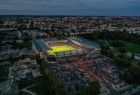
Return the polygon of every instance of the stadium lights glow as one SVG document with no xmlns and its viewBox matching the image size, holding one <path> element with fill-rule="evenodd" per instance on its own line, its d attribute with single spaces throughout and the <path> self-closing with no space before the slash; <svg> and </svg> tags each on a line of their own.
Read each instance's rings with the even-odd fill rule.
<svg viewBox="0 0 140 95">
<path fill-rule="evenodd" d="M 61 46 L 56 46 L 52 47 L 52 50 L 49 50 L 48 53 L 51 54 L 55 54 L 60 52 L 71 51 L 69 50 L 73 50 L 75 49 L 70 46 L 66 45 L 59 45 Z"/>
</svg>

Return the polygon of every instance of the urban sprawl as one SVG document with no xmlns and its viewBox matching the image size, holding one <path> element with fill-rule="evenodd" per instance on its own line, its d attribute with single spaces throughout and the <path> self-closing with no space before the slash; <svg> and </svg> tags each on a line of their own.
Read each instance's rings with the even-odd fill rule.
<svg viewBox="0 0 140 95">
<path fill-rule="evenodd" d="M 121 16 L 117 17 L 109 16 L 67 16 L 0 16 L 0 95 L 140 95 L 140 17 L 132 16 L 134 17 L 129 17 Z"/>
</svg>

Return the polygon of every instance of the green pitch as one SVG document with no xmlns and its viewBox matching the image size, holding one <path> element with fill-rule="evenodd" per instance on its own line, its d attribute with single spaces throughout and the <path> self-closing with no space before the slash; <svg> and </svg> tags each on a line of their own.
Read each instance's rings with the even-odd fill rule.
<svg viewBox="0 0 140 95">
<path fill-rule="evenodd" d="M 56 46 L 52 47 L 52 50 L 49 50 L 48 53 L 51 54 L 55 54 L 59 52 L 69 51 L 75 49 L 68 45 L 62 45 L 60 46 Z"/>
</svg>

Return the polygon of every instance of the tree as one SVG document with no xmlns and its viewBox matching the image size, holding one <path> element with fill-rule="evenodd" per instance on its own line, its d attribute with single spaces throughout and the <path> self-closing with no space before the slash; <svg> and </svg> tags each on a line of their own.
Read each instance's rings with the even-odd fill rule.
<svg viewBox="0 0 140 95">
<path fill-rule="evenodd" d="M 127 83 L 132 84 L 132 83 L 137 85 L 140 84 L 140 67 L 138 65 L 134 64 L 132 64 L 132 65 L 124 70 L 123 69 L 122 77 Z"/>
<path fill-rule="evenodd" d="M 90 95 L 89 91 L 89 87 L 85 85 L 84 85 L 80 86 L 80 88 L 78 90 L 76 95 Z"/>
<path fill-rule="evenodd" d="M 38 95 L 66 95 L 66 93 L 63 82 L 57 75 L 48 68 L 47 63 L 42 60 L 38 59 L 37 58 L 37 62 L 40 63 L 41 68 L 43 76 L 43 80 L 40 80 L 39 83 L 38 91 Z"/>
<path fill-rule="evenodd" d="M 92 81 L 91 83 L 90 81 L 88 85 L 84 85 L 80 86 L 80 88 L 78 90 L 76 95 L 99 95 L 100 91 L 100 85 L 98 81 Z"/>
<path fill-rule="evenodd" d="M 132 53 L 132 59 L 135 59 L 135 55 L 136 54 Z"/>
<path fill-rule="evenodd" d="M 125 43 L 124 45 L 123 41 L 119 40 L 116 40 L 112 42 L 112 46 L 115 47 L 125 47 Z"/>
<path fill-rule="evenodd" d="M 110 56 L 109 52 L 110 53 L 111 53 L 110 48 L 109 46 L 104 46 L 106 45 L 101 44 L 101 49 L 102 47 L 101 52 L 102 54 L 108 56 Z"/>
<path fill-rule="evenodd" d="M 126 48 L 122 47 L 120 47 L 119 50 L 119 52 L 124 53 L 128 52 L 127 51 Z"/>
<path fill-rule="evenodd" d="M 114 57 L 113 61 L 113 65 L 114 64 L 118 67 L 122 69 L 124 69 L 130 66 L 131 66 L 131 61 L 128 60 L 124 58 Z"/>
<path fill-rule="evenodd" d="M 90 91 L 90 95 L 98 95 L 100 92 L 100 85 L 98 81 L 93 81 L 89 83 L 90 90 L 88 91 Z"/>
</svg>

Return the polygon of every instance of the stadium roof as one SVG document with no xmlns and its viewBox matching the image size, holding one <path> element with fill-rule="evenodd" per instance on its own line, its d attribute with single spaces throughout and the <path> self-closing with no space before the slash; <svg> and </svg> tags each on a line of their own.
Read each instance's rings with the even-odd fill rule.
<svg viewBox="0 0 140 95">
<path fill-rule="evenodd" d="M 90 48 L 100 48 L 100 45 L 96 43 L 89 40 L 83 38 L 83 37 L 74 36 L 69 39 L 71 39 L 78 42 L 83 45 Z"/>
<path fill-rule="evenodd" d="M 47 44 L 48 43 L 44 43 L 46 42 L 42 39 L 40 38 L 35 38 L 34 37 L 33 42 L 36 48 L 39 52 L 42 52 L 48 50 L 49 48 Z"/>
</svg>

